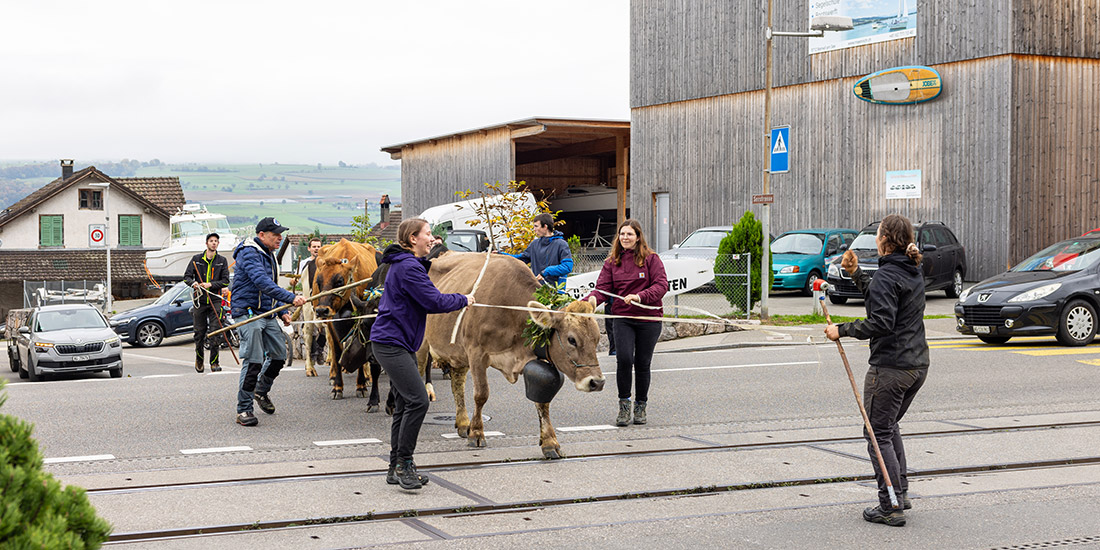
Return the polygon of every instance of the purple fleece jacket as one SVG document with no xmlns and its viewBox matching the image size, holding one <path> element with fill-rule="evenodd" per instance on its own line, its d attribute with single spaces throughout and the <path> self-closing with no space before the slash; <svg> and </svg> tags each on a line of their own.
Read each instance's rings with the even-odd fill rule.
<svg viewBox="0 0 1100 550">
<path fill-rule="evenodd" d="M 384 283 L 384 289 L 380 302 L 377 316 L 370 334 L 370 341 L 400 347 L 414 353 L 423 341 L 427 313 L 445 313 L 466 307 L 467 301 L 463 294 L 441 294 L 428 277 L 429 261 L 415 257 L 412 253 L 398 245 L 390 245 L 384 252 L 382 262 L 391 264 Z"/>
</svg>

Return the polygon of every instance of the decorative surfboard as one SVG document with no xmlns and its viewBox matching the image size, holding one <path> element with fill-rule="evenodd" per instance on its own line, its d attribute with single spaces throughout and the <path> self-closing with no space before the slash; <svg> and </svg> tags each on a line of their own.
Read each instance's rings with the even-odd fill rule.
<svg viewBox="0 0 1100 550">
<path fill-rule="evenodd" d="M 853 93 L 862 100 L 879 104 L 910 104 L 928 101 L 938 96 L 943 88 L 940 74 L 933 68 L 925 66 L 905 66 L 882 70 L 861 78 L 853 87 Z"/>
<path fill-rule="evenodd" d="M 714 280 L 714 275 L 713 271 L 714 261 L 694 258 L 662 258 L 669 284 L 669 291 L 666 296 L 676 295 L 696 288 Z M 565 292 L 578 299 L 587 295 L 595 286 L 600 271 L 594 271 L 585 273 L 571 275 L 567 278 Z"/>
</svg>

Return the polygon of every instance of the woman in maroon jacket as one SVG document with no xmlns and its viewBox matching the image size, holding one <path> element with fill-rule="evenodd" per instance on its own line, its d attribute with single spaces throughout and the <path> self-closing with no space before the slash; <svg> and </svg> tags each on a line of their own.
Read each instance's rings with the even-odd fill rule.
<svg viewBox="0 0 1100 550">
<path fill-rule="evenodd" d="M 648 247 L 639 223 L 630 218 L 621 224 L 609 255 L 597 279 L 596 288 L 588 297 L 596 297 L 597 303 L 607 301 L 610 293 L 618 298 L 612 302 L 610 314 L 637 317 L 650 317 L 654 320 L 616 319 L 613 328 L 617 354 L 617 382 L 619 398 L 619 413 L 616 420 L 616 426 L 627 426 L 631 419 L 631 386 L 632 372 L 636 377 L 636 399 L 633 410 L 633 424 L 645 424 L 652 355 L 661 332 L 663 312 L 662 299 L 669 289 L 663 263 L 655 252 Z"/>
</svg>

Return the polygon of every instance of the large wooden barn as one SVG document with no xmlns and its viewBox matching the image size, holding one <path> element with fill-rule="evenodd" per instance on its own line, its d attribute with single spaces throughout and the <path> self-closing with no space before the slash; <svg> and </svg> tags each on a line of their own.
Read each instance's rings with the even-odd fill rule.
<svg viewBox="0 0 1100 550">
<path fill-rule="evenodd" d="M 907 37 L 811 54 L 807 38 L 775 37 L 771 126 L 790 125 L 790 172 L 770 175 L 772 233 L 811 227 L 859 227 L 898 211 L 915 220 L 942 220 L 957 233 L 967 250 L 970 281 L 989 276 L 1056 241 L 1100 226 L 1100 8 L 1095 0 L 1018 0 L 992 3 L 969 0 L 908 0 L 903 11 L 913 20 Z M 751 195 L 761 193 L 765 157 L 764 100 L 766 1 L 732 2 L 725 0 L 632 0 L 631 5 L 631 208 L 635 216 L 652 231 L 655 215 L 651 196 L 668 192 L 673 243 L 698 226 L 734 223 L 751 206 Z M 855 97 L 852 84 L 868 73 L 904 65 L 930 65 L 942 75 L 943 93 L 933 101 L 908 105 L 875 105 Z M 845 4 L 804 0 L 774 0 L 773 30 L 804 31 L 809 27 L 811 5 Z M 920 199 L 886 199 L 886 172 L 921 170 Z M 897 12 L 899 0 L 876 2 Z M 856 17 L 856 26 L 880 24 Z"/>
</svg>

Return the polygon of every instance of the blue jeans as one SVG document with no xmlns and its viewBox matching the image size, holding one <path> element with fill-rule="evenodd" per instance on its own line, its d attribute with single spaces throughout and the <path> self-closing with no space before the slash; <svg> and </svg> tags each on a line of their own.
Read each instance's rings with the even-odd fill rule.
<svg viewBox="0 0 1100 550">
<path fill-rule="evenodd" d="M 240 372 L 237 409 L 238 413 L 253 411 L 253 392 L 264 394 L 269 392 L 273 383 L 285 361 L 286 353 L 284 336 L 278 318 L 270 317 L 241 326 L 238 330 L 240 337 L 240 357 L 242 361 L 242 367 Z"/>
</svg>

